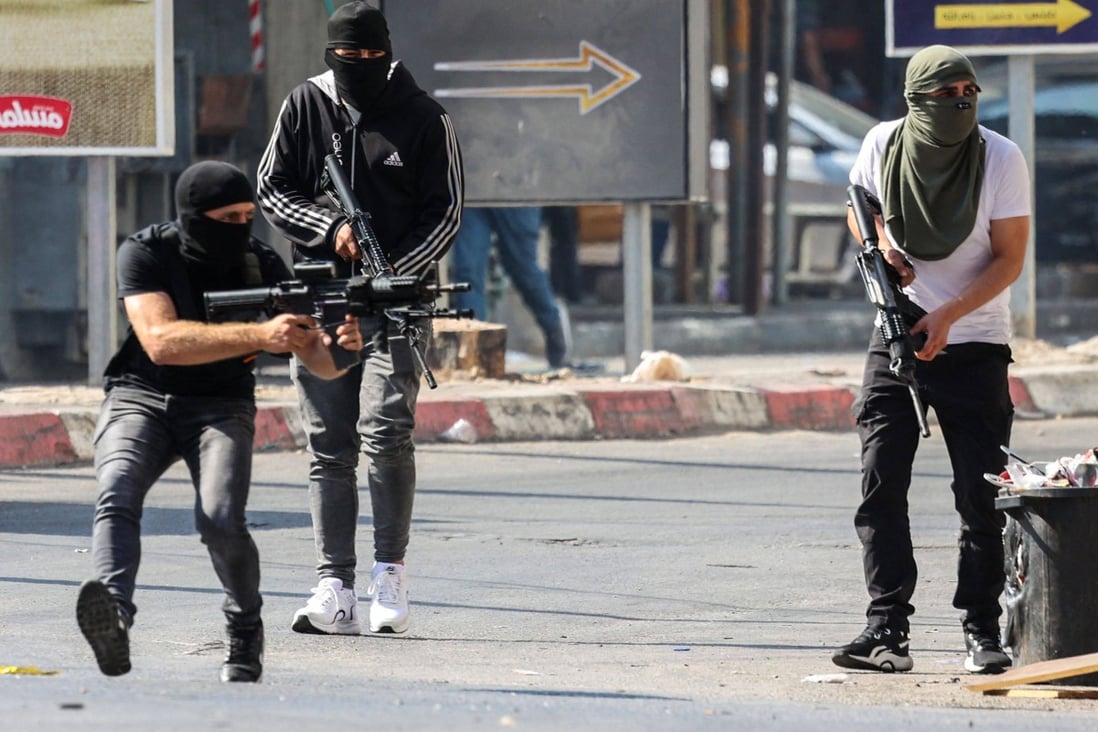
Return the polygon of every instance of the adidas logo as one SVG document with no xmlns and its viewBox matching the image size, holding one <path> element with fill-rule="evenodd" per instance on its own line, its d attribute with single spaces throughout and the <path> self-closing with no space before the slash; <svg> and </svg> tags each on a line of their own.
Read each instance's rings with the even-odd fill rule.
<svg viewBox="0 0 1098 732">
<path fill-rule="evenodd" d="M 383 162 L 384 165 L 398 167 L 403 167 L 403 164 L 398 154 L 395 150 L 391 155 L 386 158 Z"/>
</svg>

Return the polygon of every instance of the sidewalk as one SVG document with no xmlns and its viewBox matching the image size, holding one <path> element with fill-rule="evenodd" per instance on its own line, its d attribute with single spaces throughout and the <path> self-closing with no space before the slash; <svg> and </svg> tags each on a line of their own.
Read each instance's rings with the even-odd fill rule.
<svg viewBox="0 0 1098 732">
<path fill-rule="evenodd" d="M 854 427 L 850 409 L 858 390 L 864 352 L 845 352 L 685 357 L 691 376 L 684 382 L 624 383 L 622 359 L 599 360 L 603 370 L 598 376 L 538 372 L 537 360 L 508 357 L 509 379 L 441 382 L 436 390 L 422 389 L 417 415 L 416 439 L 420 442 L 453 441 L 460 442 L 661 438 L 740 430 L 846 430 Z M 92 439 L 102 392 L 99 387 L 73 384 L 0 385 L 0 469 L 85 462 L 93 457 Z M 1098 356 L 1089 350 L 1053 349 L 1040 342 L 1016 344 L 1010 386 L 1019 418 L 1053 418 L 1098 415 Z M 296 450 L 306 446 L 299 424 L 296 395 L 284 369 L 262 369 L 257 382 L 256 450 Z"/>
</svg>

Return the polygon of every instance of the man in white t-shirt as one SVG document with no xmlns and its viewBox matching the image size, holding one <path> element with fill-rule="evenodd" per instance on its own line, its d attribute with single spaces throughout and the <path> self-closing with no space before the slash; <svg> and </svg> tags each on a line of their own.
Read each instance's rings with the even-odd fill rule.
<svg viewBox="0 0 1098 732">
<path fill-rule="evenodd" d="M 1013 412 L 1008 386 L 1010 320 L 1009 287 L 1022 270 L 1030 223 L 1031 204 L 1029 176 L 1023 155 L 1013 142 L 977 124 L 977 86 L 974 68 L 967 57 L 947 46 L 931 46 L 915 54 L 908 63 L 904 92 L 909 111 L 904 118 L 879 124 L 867 135 L 849 179 L 882 200 L 883 215 L 875 219 L 884 260 L 898 271 L 905 294 L 927 313 L 910 328 L 926 338 L 918 352 L 915 373 L 922 402 L 934 410 L 950 457 L 955 504 L 961 520 L 957 585 L 952 604 L 960 611 L 967 652 L 965 668 L 974 673 L 1000 673 L 1012 664 L 1002 647 L 999 630 L 1004 572 L 1001 514 L 994 507 L 995 488 L 983 479 L 983 473 L 1000 473 L 1004 459 L 999 447 L 1009 443 Z M 834 651 L 833 662 L 842 667 L 892 672 L 912 669 L 908 641 L 917 574 L 909 523 L 907 497 L 920 429 L 907 385 L 889 370 L 890 355 L 878 330 L 870 343 L 860 396 L 853 407 L 862 447 L 862 499 L 854 521 L 861 542 L 869 601 L 866 629 L 852 642 Z M 848 225 L 858 234 L 852 213 Z"/>
</svg>

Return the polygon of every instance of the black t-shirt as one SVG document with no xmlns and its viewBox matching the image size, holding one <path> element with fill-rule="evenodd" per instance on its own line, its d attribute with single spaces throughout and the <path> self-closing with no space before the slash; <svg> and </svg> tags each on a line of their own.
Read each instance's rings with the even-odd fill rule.
<svg viewBox="0 0 1098 732">
<path fill-rule="evenodd" d="M 180 253 L 178 234 L 174 222 L 148 227 L 134 234 L 123 242 L 117 253 L 118 298 L 153 292 L 163 292 L 169 295 L 180 319 L 207 322 L 202 293 L 217 290 L 268 287 L 278 282 L 292 279 L 292 275 L 279 255 L 258 240 L 252 239 L 246 267 L 227 271 L 206 270 L 187 263 Z M 106 392 L 118 385 L 129 385 L 171 395 L 234 398 L 252 398 L 254 394 L 254 354 L 194 366 L 157 366 L 151 360 L 130 327 L 121 347 L 111 360 L 104 373 L 104 384 Z"/>
</svg>

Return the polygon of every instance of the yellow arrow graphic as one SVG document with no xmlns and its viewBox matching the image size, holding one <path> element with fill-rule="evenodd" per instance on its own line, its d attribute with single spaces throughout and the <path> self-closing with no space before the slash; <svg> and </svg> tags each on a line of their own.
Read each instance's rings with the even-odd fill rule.
<svg viewBox="0 0 1098 732">
<path fill-rule="evenodd" d="M 1006 28 L 1023 27 L 1056 27 L 1058 33 L 1062 33 L 1090 17 L 1091 11 L 1070 0 L 1056 0 L 1055 2 L 1033 3 L 969 4 L 935 5 L 935 28 L 944 29 Z"/>
<path fill-rule="evenodd" d="M 585 114 L 622 92 L 641 78 L 641 74 L 627 65 L 586 41 L 581 41 L 577 58 L 455 62 L 439 62 L 434 64 L 434 69 L 444 71 L 565 72 L 590 71 L 596 63 L 615 78 L 596 92 L 590 84 L 516 86 L 452 88 L 436 89 L 433 94 L 440 97 L 489 98 L 533 98 L 576 97 L 579 103 L 580 113 Z"/>
</svg>

